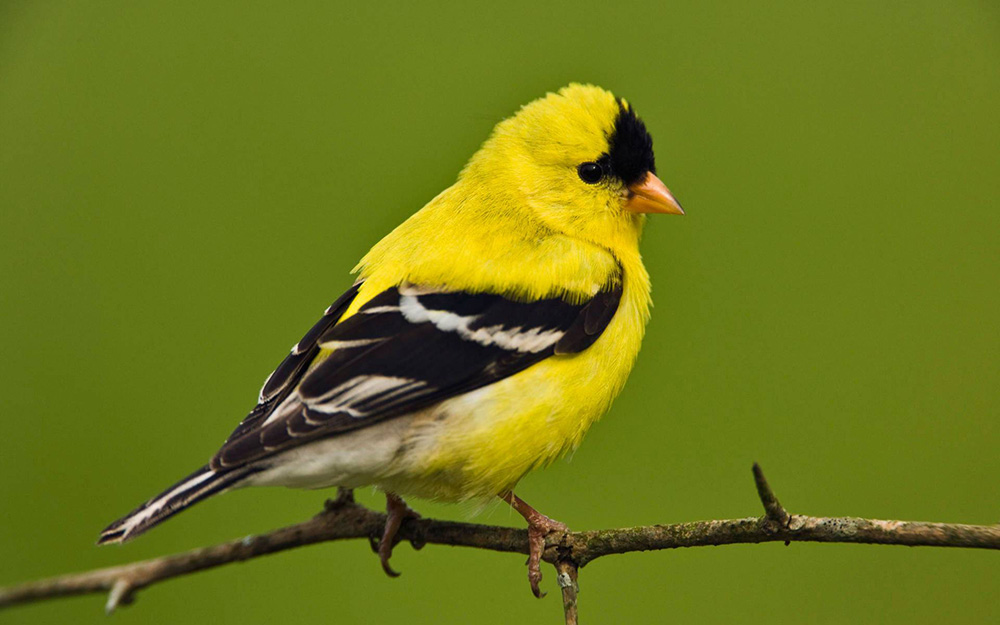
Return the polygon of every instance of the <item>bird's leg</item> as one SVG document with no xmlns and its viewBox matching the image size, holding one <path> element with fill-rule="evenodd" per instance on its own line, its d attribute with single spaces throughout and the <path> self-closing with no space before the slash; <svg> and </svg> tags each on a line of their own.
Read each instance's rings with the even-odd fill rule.
<svg viewBox="0 0 1000 625">
<path fill-rule="evenodd" d="M 528 522 L 529 546 L 529 556 L 527 564 L 529 581 L 533 594 L 540 599 L 546 594 L 540 591 L 539 584 L 542 577 L 540 569 L 540 563 L 546 536 L 552 532 L 565 532 L 569 530 L 568 526 L 552 519 L 539 512 L 511 492 L 511 490 L 499 497 L 506 502 Z"/>
<path fill-rule="evenodd" d="M 378 553 L 382 567 L 386 574 L 391 577 L 398 577 L 400 574 L 392 569 L 389 564 L 394 544 L 396 534 L 404 521 L 409 518 L 419 518 L 419 514 L 409 508 L 403 499 L 392 493 L 386 493 L 386 500 L 387 518 L 382 537 L 378 546 Z"/>
</svg>

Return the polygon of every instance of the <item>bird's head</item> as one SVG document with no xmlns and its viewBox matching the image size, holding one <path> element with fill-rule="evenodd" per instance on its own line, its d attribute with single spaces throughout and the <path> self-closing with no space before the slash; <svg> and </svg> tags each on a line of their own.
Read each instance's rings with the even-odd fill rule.
<svg viewBox="0 0 1000 625">
<path fill-rule="evenodd" d="M 528 208 L 536 219 L 552 230 L 603 245 L 611 238 L 636 236 L 641 229 L 644 213 L 684 214 L 680 205 L 657 175 L 651 137 L 631 106 L 604 89 L 588 85 L 573 84 L 526 105 L 517 113 L 498 124 L 490 138 L 463 171 L 462 179 L 473 183 L 493 197 L 504 197 Z"/>
</svg>

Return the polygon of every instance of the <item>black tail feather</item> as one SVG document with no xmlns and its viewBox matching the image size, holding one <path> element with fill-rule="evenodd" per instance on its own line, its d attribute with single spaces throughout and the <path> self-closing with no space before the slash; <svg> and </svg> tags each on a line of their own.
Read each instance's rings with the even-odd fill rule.
<svg viewBox="0 0 1000 625">
<path fill-rule="evenodd" d="M 101 534 L 97 544 L 123 543 L 137 536 L 174 515 L 206 498 L 230 489 L 256 471 L 251 469 L 244 468 L 232 470 L 214 471 L 207 465 L 202 467 L 104 529 Z"/>
</svg>

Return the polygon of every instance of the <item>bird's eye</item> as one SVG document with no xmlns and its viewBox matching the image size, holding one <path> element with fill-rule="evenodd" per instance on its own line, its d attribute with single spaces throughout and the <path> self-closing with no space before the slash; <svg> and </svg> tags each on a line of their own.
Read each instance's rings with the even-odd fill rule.
<svg viewBox="0 0 1000 625">
<path fill-rule="evenodd" d="M 586 184 L 594 184 L 600 181 L 604 174 L 603 169 L 599 163 L 593 162 L 584 162 L 578 166 L 578 175 Z"/>
</svg>

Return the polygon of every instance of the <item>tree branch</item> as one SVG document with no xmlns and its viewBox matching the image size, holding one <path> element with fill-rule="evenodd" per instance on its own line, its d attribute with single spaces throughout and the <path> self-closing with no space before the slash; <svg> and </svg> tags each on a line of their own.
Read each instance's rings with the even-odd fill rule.
<svg viewBox="0 0 1000 625">
<path fill-rule="evenodd" d="M 782 541 L 797 542 L 853 543 L 1000 549 L 1000 525 L 988 526 L 880 520 L 849 517 L 817 517 L 789 514 L 778 501 L 756 463 L 753 471 L 758 492 L 765 509 L 765 516 L 581 532 L 553 533 L 547 539 L 543 559 L 556 567 L 567 624 L 577 623 L 577 570 L 599 557 L 630 552 L 702 546 Z M 109 612 L 132 601 L 137 591 L 174 577 L 320 542 L 359 538 L 378 539 L 384 526 L 386 515 L 355 503 L 349 491 L 342 491 L 336 500 L 327 501 L 326 510 L 309 520 L 263 534 L 169 556 L 75 574 L 61 576 L 0 589 L 0 608 L 54 598 L 93 593 L 109 593 L 105 610 Z M 528 554 L 527 530 L 429 519 L 412 519 L 405 521 L 398 535 L 418 549 L 428 543 Z"/>
</svg>

